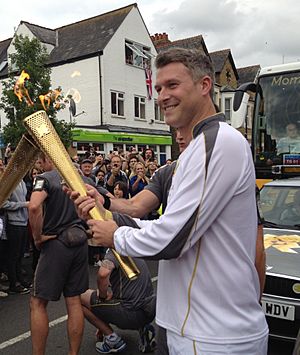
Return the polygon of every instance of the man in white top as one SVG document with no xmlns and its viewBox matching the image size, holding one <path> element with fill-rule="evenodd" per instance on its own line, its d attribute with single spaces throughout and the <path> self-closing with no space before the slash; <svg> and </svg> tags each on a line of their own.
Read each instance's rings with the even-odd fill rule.
<svg viewBox="0 0 300 355">
<path fill-rule="evenodd" d="M 170 354 L 205 354 L 211 351 L 220 354 L 267 355 L 268 329 L 264 315 L 259 303 L 260 293 L 258 275 L 255 268 L 257 217 L 255 195 L 255 174 L 249 145 L 240 133 L 228 125 L 223 114 L 216 114 L 212 98 L 214 70 L 209 59 L 197 51 L 181 49 L 172 49 L 158 55 L 156 59 L 157 75 L 156 86 L 159 103 L 164 112 L 166 123 L 179 129 L 186 141 L 192 135 L 192 140 L 186 150 L 180 155 L 169 193 L 166 211 L 158 220 L 152 221 L 135 220 L 140 229 L 124 226 L 118 227 L 114 221 L 88 221 L 95 240 L 101 245 L 115 248 L 120 254 L 159 260 L 156 322 L 167 331 L 167 340 Z M 86 217 L 88 210 L 96 203 L 91 198 L 81 197 L 75 201 L 82 217 Z"/>
</svg>

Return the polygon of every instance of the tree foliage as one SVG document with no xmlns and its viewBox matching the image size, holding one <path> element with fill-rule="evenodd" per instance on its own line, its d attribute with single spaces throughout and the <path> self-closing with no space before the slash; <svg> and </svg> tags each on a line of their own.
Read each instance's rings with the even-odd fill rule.
<svg viewBox="0 0 300 355">
<path fill-rule="evenodd" d="M 9 55 L 10 61 L 8 80 L 3 82 L 3 90 L 0 102 L 0 108 L 4 110 L 8 122 L 3 129 L 4 142 L 13 144 L 11 146 L 16 146 L 20 140 L 22 135 L 25 131 L 22 120 L 29 115 L 35 112 L 44 109 L 38 96 L 47 94 L 51 89 L 51 70 L 47 65 L 49 57 L 45 46 L 36 38 L 30 39 L 26 36 L 16 35 L 13 43 L 16 51 Z M 56 112 L 65 108 L 65 104 L 61 103 L 57 108 L 51 103 L 47 109 L 47 113 L 58 134 L 66 147 L 70 145 L 72 141 L 72 135 L 71 130 L 75 124 L 64 121 L 60 121 L 56 119 Z M 30 75 L 30 79 L 26 81 L 26 88 L 33 103 L 33 106 L 28 105 L 25 100 L 19 101 L 18 97 L 14 94 L 14 86 L 19 75 L 23 70 Z"/>
</svg>

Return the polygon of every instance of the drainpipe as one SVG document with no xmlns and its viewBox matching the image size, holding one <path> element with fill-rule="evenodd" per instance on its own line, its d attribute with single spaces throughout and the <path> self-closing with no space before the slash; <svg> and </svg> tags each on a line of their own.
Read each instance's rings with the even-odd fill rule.
<svg viewBox="0 0 300 355">
<path fill-rule="evenodd" d="M 102 127 L 103 123 L 103 103 L 102 86 L 102 77 L 101 60 L 101 56 L 103 55 L 103 51 L 101 51 L 98 53 L 98 57 L 99 75 L 99 85 L 100 93 L 99 97 L 100 101 L 100 124 Z"/>
</svg>

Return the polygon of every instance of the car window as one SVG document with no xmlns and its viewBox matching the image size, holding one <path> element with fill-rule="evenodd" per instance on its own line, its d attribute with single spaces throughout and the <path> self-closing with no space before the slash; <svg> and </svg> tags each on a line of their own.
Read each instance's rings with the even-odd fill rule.
<svg viewBox="0 0 300 355">
<path fill-rule="evenodd" d="M 264 187 L 260 192 L 260 198 L 261 206 L 264 216 L 264 217 L 275 208 L 276 204 L 277 199 L 278 201 L 278 196 L 281 192 L 281 190 L 275 187 Z"/>
<path fill-rule="evenodd" d="M 262 212 L 264 217 L 265 221 L 282 225 L 287 227 L 289 226 L 293 226 L 296 224 L 300 224 L 300 203 L 298 208 L 297 205 L 297 195 L 300 195 L 300 187 L 278 186 L 264 186 L 260 192 L 260 200 Z"/>
<path fill-rule="evenodd" d="M 287 196 L 285 200 L 285 203 L 286 205 L 293 204 L 295 194 L 297 190 L 298 189 L 289 189 L 288 192 Z"/>
</svg>

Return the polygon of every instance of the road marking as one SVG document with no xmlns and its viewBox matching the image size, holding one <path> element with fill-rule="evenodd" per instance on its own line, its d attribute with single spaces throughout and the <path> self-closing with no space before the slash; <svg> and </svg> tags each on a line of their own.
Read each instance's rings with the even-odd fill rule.
<svg viewBox="0 0 300 355">
<path fill-rule="evenodd" d="M 0 350 L 15 344 L 28 338 L 31 336 L 31 332 L 29 331 L 28 331 L 16 337 L 4 342 L 0 344 Z M 67 320 L 67 315 L 66 315 L 54 320 L 49 323 L 49 328 L 53 327 Z M 156 277 L 152 277 L 151 280 L 152 282 L 156 282 L 158 279 L 157 275 Z"/>
<path fill-rule="evenodd" d="M 16 337 L 4 342 L 0 344 L 0 350 L 1 350 L 9 346 L 13 345 L 30 337 L 32 332 L 28 331 Z M 54 327 L 54 326 L 63 322 L 67 320 L 67 315 L 66 315 L 54 320 L 49 323 L 49 328 Z"/>
</svg>

